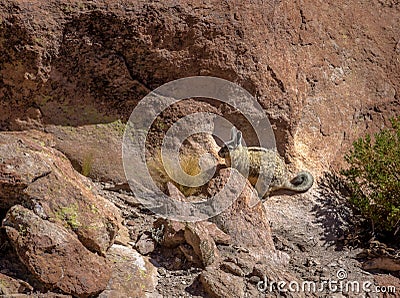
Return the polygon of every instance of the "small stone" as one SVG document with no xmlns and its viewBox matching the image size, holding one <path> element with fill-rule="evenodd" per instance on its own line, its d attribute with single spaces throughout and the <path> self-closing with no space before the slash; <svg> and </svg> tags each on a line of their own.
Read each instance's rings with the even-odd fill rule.
<svg viewBox="0 0 400 298">
<path fill-rule="evenodd" d="M 135 247 L 140 254 L 145 255 L 146 255 L 154 251 L 156 245 L 154 241 L 150 236 L 146 234 L 142 234 L 137 242 L 136 241 Z"/>
<path fill-rule="evenodd" d="M 126 222 L 126 225 L 129 226 L 135 226 L 135 221 L 134 220 L 130 220 Z"/>
<path fill-rule="evenodd" d="M 237 265 L 231 262 L 224 262 L 221 266 L 224 271 L 228 271 L 228 272 L 233 274 L 239 276 L 243 277 L 245 275 L 242 269 Z"/>
<path fill-rule="evenodd" d="M 256 284 L 260 282 L 261 280 L 261 278 L 257 276 L 253 275 L 255 276 L 251 276 L 249 279 L 250 282 L 254 284 Z"/>
<path fill-rule="evenodd" d="M 162 276 L 166 276 L 167 274 L 167 270 L 165 268 L 161 267 L 157 269 L 158 273 Z"/>
<path fill-rule="evenodd" d="M 155 229 L 162 231 L 162 236 L 160 241 L 161 245 L 170 248 L 175 248 L 184 243 L 185 243 L 184 233 L 185 225 L 184 223 L 178 221 L 168 220 L 161 218 L 153 223 Z"/>
</svg>

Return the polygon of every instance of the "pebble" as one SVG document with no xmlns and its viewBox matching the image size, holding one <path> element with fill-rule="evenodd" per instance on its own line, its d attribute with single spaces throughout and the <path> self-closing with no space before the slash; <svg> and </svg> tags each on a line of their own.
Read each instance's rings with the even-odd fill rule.
<svg viewBox="0 0 400 298">
<path fill-rule="evenodd" d="M 254 284 L 256 284 L 261 281 L 261 278 L 257 276 L 251 276 L 249 279 L 250 282 Z"/>
<path fill-rule="evenodd" d="M 160 275 L 162 276 L 166 276 L 167 274 L 167 272 L 165 268 L 161 267 L 159 268 L 157 269 L 159 270 L 157 270 Z"/>
</svg>

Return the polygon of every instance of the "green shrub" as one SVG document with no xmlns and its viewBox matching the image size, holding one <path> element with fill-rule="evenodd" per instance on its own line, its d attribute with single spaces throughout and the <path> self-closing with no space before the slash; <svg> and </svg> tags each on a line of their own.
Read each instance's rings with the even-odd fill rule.
<svg viewBox="0 0 400 298">
<path fill-rule="evenodd" d="M 392 125 L 392 129 L 383 129 L 379 133 L 375 134 L 373 140 L 369 134 L 353 143 L 353 147 L 345 158 L 350 168 L 340 171 L 345 177 L 351 193 L 350 199 L 350 203 L 359 210 L 362 216 L 371 222 L 373 231 L 382 233 L 396 235 L 400 229 L 400 117 L 391 120 Z"/>
</svg>

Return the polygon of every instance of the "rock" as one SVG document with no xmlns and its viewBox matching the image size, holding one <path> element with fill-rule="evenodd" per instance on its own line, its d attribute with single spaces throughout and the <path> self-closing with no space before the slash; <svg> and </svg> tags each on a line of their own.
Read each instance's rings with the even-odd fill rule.
<svg viewBox="0 0 400 298">
<path fill-rule="evenodd" d="M 122 189 L 130 189 L 127 185 L 122 163 L 121 152 L 122 145 L 121 142 L 126 124 L 116 119 L 114 121 L 98 124 L 79 126 L 73 126 L 47 125 L 46 132 L 50 133 L 54 136 L 55 148 L 65 154 L 71 161 L 75 169 L 79 172 L 97 181 L 101 181 L 106 182 L 111 181 L 115 184 L 120 184 Z"/>
<path fill-rule="evenodd" d="M 250 282 L 254 284 L 258 284 L 261 280 L 261 278 L 257 276 L 253 275 L 255 276 L 251 276 L 249 279 Z"/>
<path fill-rule="evenodd" d="M 186 223 L 170 220 L 159 218 L 154 223 L 154 230 L 160 231 L 160 241 L 161 245 L 171 248 L 176 247 L 186 242 L 184 234 L 186 227 Z M 219 229 L 214 223 L 206 221 L 202 221 L 195 224 L 198 226 L 202 226 L 201 229 L 205 230 L 208 235 L 213 239 L 216 244 L 230 244 L 231 237 Z"/>
<path fill-rule="evenodd" d="M 221 269 L 225 271 L 226 272 L 233 274 L 240 277 L 244 277 L 245 275 L 245 274 L 241 268 L 239 266 L 232 262 L 223 262 L 221 265 Z"/>
<path fill-rule="evenodd" d="M 180 201 L 184 202 L 188 200 L 186 198 L 182 193 L 175 185 L 168 181 L 167 183 L 167 187 L 168 195 L 174 200 Z"/>
<path fill-rule="evenodd" d="M 155 241 L 147 234 L 146 233 L 142 234 L 137 242 L 136 241 L 135 247 L 138 252 L 143 255 L 146 255 L 154 251 L 156 245 Z"/>
<path fill-rule="evenodd" d="M 167 272 L 165 268 L 161 267 L 160 266 L 157 270 L 158 273 L 162 276 L 166 276 L 167 274 Z"/>
<path fill-rule="evenodd" d="M 202 261 L 191 246 L 187 244 L 183 244 L 179 246 L 180 251 L 183 253 L 187 261 L 194 265 L 192 266 L 200 267 L 204 266 L 203 262 Z"/>
<path fill-rule="evenodd" d="M 77 238 L 66 229 L 56 224 L 42 219 L 31 211 L 21 206 L 15 205 L 9 210 L 3 222 L 8 237 L 12 245 L 16 251 L 20 259 L 39 282 L 49 289 L 58 289 L 64 293 L 74 295 L 80 297 L 86 297 L 97 294 L 103 290 L 106 286 L 111 274 L 108 262 L 103 258 L 91 252 L 85 248 Z"/>
<path fill-rule="evenodd" d="M 254 190 L 247 180 L 245 186 L 241 193 L 236 195 L 237 197 L 233 204 L 221 213 L 211 219 L 217 226 L 221 230 L 230 236 L 233 244 L 249 249 L 256 255 L 262 255 L 275 253 L 275 249 L 272 238 L 268 219 L 261 201 L 254 203 Z M 231 175 L 234 183 L 240 185 L 243 181 L 244 177 L 237 173 L 235 169 L 228 168 L 226 169 L 221 169 L 218 175 L 209 182 L 207 188 L 210 195 L 217 193 L 223 188 Z"/>
<path fill-rule="evenodd" d="M 106 288 L 98 297 L 101 298 L 138 297 L 157 297 L 157 293 L 155 289 L 157 282 L 157 269 L 150 263 L 149 259 L 141 255 L 131 248 L 124 246 L 114 244 L 107 253 L 107 258 L 112 265 L 112 276 Z"/>
<path fill-rule="evenodd" d="M 266 212 L 263 205 L 259 200 L 254 198 L 254 190 L 248 181 L 243 181 L 244 177 L 238 174 L 234 169 L 226 168 L 219 171 L 216 175 L 207 185 L 207 194 L 212 196 L 223 189 L 228 179 L 232 179 L 234 185 L 244 185 L 243 189 L 236 192 L 225 192 L 229 195 L 237 196 L 232 205 L 227 208 L 221 213 L 210 219 L 216 226 L 230 237 L 229 246 L 222 246 L 217 252 L 219 257 L 212 265 L 212 269 L 206 268 L 206 273 L 202 274 L 200 279 L 207 292 L 216 297 L 224 297 L 229 293 L 235 293 L 239 298 L 243 296 L 244 277 L 257 276 L 261 279 L 266 278 L 277 281 L 282 280 L 286 281 L 297 280 L 286 267 L 289 261 L 288 255 L 275 249 Z M 197 231 L 197 235 L 203 235 L 206 230 L 207 224 L 199 222 L 203 227 Z M 237 288 L 227 284 L 226 280 L 231 280 L 236 278 L 233 282 L 237 282 Z M 251 287 L 251 293 L 257 290 Z"/>
<path fill-rule="evenodd" d="M 394 271 L 392 272 L 400 271 L 400 259 L 397 259 L 389 257 L 378 257 L 365 261 L 362 266 L 364 270 L 369 270 L 378 269 L 388 271 Z"/>
<path fill-rule="evenodd" d="M 214 269 L 216 268 L 209 267 L 200 274 L 200 280 L 206 292 L 212 297 L 220 298 L 221 297 L 244 297 L 245 293 L 244 291 L 245 287 L 243 279 L 237 276 L 232 275 L 220 270 Z"/>
<path fill-rule="evenodd" d="M 188 223 L 185 228 L 184 236 L 187 243 L 191 245 L 195 253 L 201 261 L 204 267 L 209 266 L 217 260 L 219 256 L 218 250 L 214 241 L 212 237 L 208 233 L 207 226 L 210 225 L 205 225 L 200 222 L 196 223 Z"/>
<path fill-rule="evenodd" d="M 197 224 L 203 226 L 203 229 L 207 231 L 208 235 L 209 234 L 216 244 L 223 244 L 227 245 L 231 243 L 231 237 L 218 228 L 214 223 L 206 221 L 202 221 Z"/>
<path fill-rule="evenodd" d="M 39 158 L 33 151 L 40 151 L 42 147 L 51 142 L 50 136 L 43 134 L 37 134 L 36 138 L 33 138 L 28 146 L 23 141 L 25 134 L 19 133 L 6 133 L 2 132 L 0 138 L 0 199 L 0 209 L 7 209 L 20 202 L 23 192 L 30 184 L 43 177 L 45 177 L 51 173 L 52 169 L 48 162 L 37 162 Z M 31 151 L 26 147 L 31 146 Z"/>
<path fill-rule="evenodd" d="M 185 224 L 181 222 L 159 218 L 154 223 L 154 228 L 160 231 L 159 241 L 161 245 L 169 248 L 173 248 L 178 246 L 181 244 L 185 243 L 184 231 L 185 229 Z"/>
<path fill-rule="evenodd" d="M 128 246 L 130 245 L 129 242 L 131 242 L 131 238 L 130 237 L 128 228 L 121 223 L 120 221 L 117 234 L 114 240 L 114 243 L 117 244 Z"/>
<path fill-rule="evenodd" d="M 6 297 L 12 294 L 19 294 L 32 292 L 33 288 L 31 285 L 24 281 L 17 279 L 11 277 L 4 274 L 0 273 L 0 296 L 2 297 Z"/>
<path fill-rule="evenodd" d="M 63 154 L 51 147 L 50 135 L 35 131 L 26 132 L 0 133 L 0 155 L 2 159 L 0 166 L 0 198 L 4 208 L 8 208 L 15 204 L 20 203 L 31 207 L 42 218 L 48 218 L 70 229 L 89 250 L 104 254 L 108 247 L 112 245 L 122 221 L 117 208 L 111 203 L 96 193 L 94 184 L 86 178 L 77 173 Z"/>
</svg>

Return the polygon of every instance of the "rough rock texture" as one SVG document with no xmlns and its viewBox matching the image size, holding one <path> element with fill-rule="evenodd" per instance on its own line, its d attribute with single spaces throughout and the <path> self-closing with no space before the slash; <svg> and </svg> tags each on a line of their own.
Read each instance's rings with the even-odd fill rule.
<svg viewBox="0 0 400 298">
<path fill-rule="evenodd" d="M 30 210 L 18 205 L 16 205 L 9 210 L 3 222 L 8 236 L 20 259 L 42 284 L 43 283 L 49 290 L 58 289 L 65 293 L 75 295 L 79 297 L 87 297 L 101 292 L 106 286 L 111 274 L 111 270 L 105 258 L 99 256 L 91 252 L 84 247 L 79 240 L 66 229 L 41 218 Z"/>
<path fill-rule="evenodd" d="M 231 206 L 216 216 L 211 219 L 219 228 L 230 236 L 233 244 L 251 249 L 259 254 L 266 253 L 270 253 L 275 251 L 268 219 L 265 212 L 264 206 L 258 198 L 249 182 L 245 181 L 244 187 L 241 193 L 236 194 L 236 199 Z M 226 169 L 221 169 L 218 175 L 209 182 L 207 186 L 210 195 L 214 195 L 222 190 L 226 184 L 230 176 L 232 175 L 231 179 L 236 179 L 234 184 L 239 184 L 243 183 L 243 176 L 237 174 L 236 170 L 228 168 Z"/>
<path fill-rule="evenodd" d="M 23 204 L 30 207 L 38 215 L 44 219 L 48 219 L 65 226 L 75 233 L 83 244 L 89 249 L 103 254 L 113 242 L 118 230 L 121 219 L 118 211 L 113 205 L 93 191 L 94 185 L 87 179 L 75 172 L 70 163 L 64 155 L 51 147 L 51 142 L 47 134 L 31 131 L 32 132 L 1 133 L 0 140 L 0 154 L 1 158 L 0 169 L 0 196 L 3 209 L 7 209 L 17 203 Z"/>
<path fill-rule="evenodd" d="M 212 264 L 218 259 L 219 255 L 217 247 L 212 236 L 208 234 L 207 226 L 203 225 L 200 221 L 200 223 L 193 223 L 195 224 L 190 223 L 186 226 L 184 234 L 186 242 L 193 248 L 194 252 L 199 258 L 202 262 L 204 267 L 206 267 Z"/>
<path fill-rule="evenodd" d="M 137 252 L 131 248 L 119 245 L 113 245 L 107 253 L 107 258 L 112 265 L 112 276 L 106 288 L 99 296 L 99 298 L 140 297 L 159 297 L 155 292 L 155 287 L 157 283 L 157 270 L 150 262 L 148 258 L 142 256 Z"/>
<path fill-rule="evenodd" d="M 241 191 L 233 192 L 228 192 L 228 195 L 236 195 L 236 199 L 230 207 L 208 221 L 182 223 L 164 219 L 157 220 L 154 224 L 155 229 L 163 232 L 159 239 L 159 243 L 164 247 L 179 247 L 187 262 L 195 266 L 204 268 L 199 279 L 205 291 L 213 297 L 245 297 L 243 293 L 257 294 L 257 288 L 248 281 L 253 278 L 261 279 L 266 278 L 273 280 L 294 281 L 298 279 L 286 269 L 289 259 L 288 255 L 275 249 L 269 224 L 264 207 L 255 195 L 254 191 L 249 183 L 233 169 L 223 168 L 218 171 L 215 176 L 204 188 L 207 196 L 211 196 L 222 191 L 226 185 L 228 178 L 232 179 L 234 185 L 245 185 Z M 184 199 L 182 194 L 175 189 L 174 193 L 177 198 Z"/>
<path fill-rule="evenodd" d="M 200 278 L 201 282 L 205 285 L 205 291 L 209 294 L 214 298 L 223 297 L 244 297 L 245 292 L 245 288 L 243 280 L 239 277 L 229 274 L 219 270 L 213 269 L 208 269 L 206 272 L 202 273 Z"/>
<path fill-rule="evenodd" d="M 27 132 L 0 132 L 0 201 L 4 219 L 3 226 L 6 230 L 8 240 L 4 239 L 4 246 L 9 241 L 16 251 L 21 262 L 34 277 L 26 277 L 39 290 L 55 290 L 74 295 L 85 297 L 98 293 L 105 288 L 111 273 L 103 256 L 119 235 L 120 241 L 127 232 L 126 228 L 122 226 L 122 219 L 117 208 L 111 203 L 96 192 L 95 186 L 90 180 L 76 172 L 67 158 L 53 147 L 52 137 L 44 132 L 31 131 Z M 17 264 L 8 264 L 2 262 L 7 273 L 18 274 Z M 25 278 L 28 274 L 22 274 Z"/>
<path fill-rule="evenodd" d="M 32 291 L 33 287 L 27 283 L 21 280 L 15 279 L 6 275 L 0 273 L 0 296 L 4 297 L 5 296 L 17 293 L 21 294 L 24 293 L 28 293 Z"/>
<path fill-rule="evenodd" d="M 140 98 L 150 90 L 174 79 L 195 75 L 212 75 L 236 82 L 255 95 L 266 110 L 275 129 L 279 151 L 297 167 L 305 167 L 316 173 L 329 168 L 334 161 L 341 163 L 343 150 L 357 137 L 368 131 L 375 131 L 387 122 L 388 117 L 399 112 L 399 25 L 399 4 L 392 1 L 371 1 L 367 6 L 362 3 L 300 1 L 234 3 L 215 1 L 204 2 L 179 0 L 158 2 L 139 1 L 102 1 L 86 3 L 78 1 L 55 1 L 37 2 L 2 0 L 0 4 L 0 60 L 1 78 L 0 85 L 1 105 L 0 128 L 15 129 L 63 126 L 80 127 L 87 124 L 85 139 L 91 140 L 84 153 L 76 150 L 80 141 L 73 132 L 63 139 L 64 132 L 58 128 L 52 130 L 57 136 L 57 145 L 69 156 L 76 155 L 77 168 L 82 167 L 85 159 L 94 159 L 93 176 L 105 179 L 122 180 L 123 176 L 116 166 L 120 163 L 114 154 L 120 150 L 113 140 L 101 147 L 107 157 L 102 166 L 97 155 L 97 146 L 93 139 L 97 129 L 96 124 L 113 123 L 119 119 L 126 119 Z M 222 109 L 223 116 L 237 123 L 242 122 L 232 110 Z M 248 145 L 255 142 L 250 129 L 243 127 Z"/>
<path fill-rule="evenodd" d="M 185 242 L 184 232 L 185 228 L 185 224 L 183 222 L 173 221 L 160 218 L 154 223 L 154 227 L 160 231 L 161 235 L 159 241 L 163 246 L 170 248 L 174 248 Z"/>
<path fill-rule="evenodd" d="M 151 238 L 151 235 L 146 234 L 142 234 L 137 242 L 136 241 L 135 247 L 137 251 L 143 255 L 146 255 L 154 251 L 156 245 L 155 241 Z"/>
</svg>

